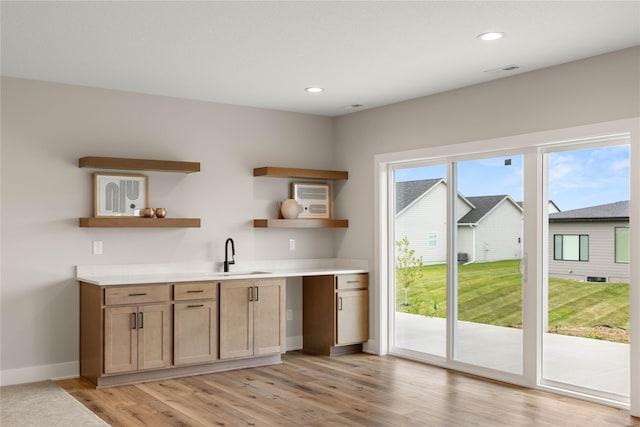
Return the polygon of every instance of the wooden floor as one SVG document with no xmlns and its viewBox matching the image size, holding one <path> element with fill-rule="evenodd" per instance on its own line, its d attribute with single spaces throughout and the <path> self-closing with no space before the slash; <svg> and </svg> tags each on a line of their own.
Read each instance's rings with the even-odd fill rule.
<svg viewBox="0 0 640 427">
<path fill-rule="evenodd" d="M 640 419 L 629 416 L 629 412 L 547 393 L 494 382 L 394 357 L 359 354 L 331 358 L 291 352 L 283 356 L 284 364 L 276 366 L 248 369 L 97 390 L 81 378 L 56 382 L 105 421 L 114 426 L 239 426 L 244 425 L 267 426 L 497 426 L 617 426 L 640 426 Z"/>
</svg>

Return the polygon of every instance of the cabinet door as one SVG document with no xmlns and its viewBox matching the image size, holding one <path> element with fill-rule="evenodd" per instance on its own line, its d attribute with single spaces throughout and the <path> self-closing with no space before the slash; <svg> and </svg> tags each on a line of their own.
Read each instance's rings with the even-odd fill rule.
<svg viewBox="0 0 640 427">
<path fill-rule="evenodd" d="M 138 369 L 137 360 L 137 306 L 126 306 L 124 307 L 107 307 L 104 311 L 104 372 L 107 374 L 123 372 L 134 371 Z"/>
<path fill-rule="evenodd" d="M 253 355 L 253 327 L 254 323 L 253 316 L 253 282 L 249 281 L 231 281 L 220 283 L 220 359 L 227 359 L 239 357 L 244 357 Z"/>
<path fill-rule="evenodd" d="M 280 353 L 285 350 L 285 291 L 286 289 L 285 280 L 280 280 L 258 281 L 255 282 L 254 304 L 254 355 L 262 355 L 267 354 Z"/>
<path fill-rule="evenodd" d="M 202 301 L 176 302 L 174 306 L 174 365 L 179 365 L 214 361 L 217 357 L 217 300 L 206 300 Z"/>
<path fill-rule="evenodd" d="M 138 306 L 138 369 L 146 369 L 167 367 L 171 365 L 172 331 L 172 316 L 170 304 L 155 304 Z"/>
<path fill-rule="evenodd" d="M 337 315 L 336 336 L 336 345 L 341 345 L 361 343 L 368 340 L 368 290 L 336 292 L 336 311 Z"/>
</svg>

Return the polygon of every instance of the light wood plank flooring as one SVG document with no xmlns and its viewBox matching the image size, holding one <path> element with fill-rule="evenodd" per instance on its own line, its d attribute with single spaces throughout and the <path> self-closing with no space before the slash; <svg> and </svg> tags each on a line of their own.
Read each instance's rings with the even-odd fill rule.
<svg viewBox="0 0 640 427">
<path fill-rule="evenodd" d="M 640 426 L 640 418 L 631 417 L 626 411 L 551 394 L 490 381 L 394 357 L 359 354 L 336 357 L 308 356 L 295 351 L 283 355 L 284 364 L 276 366 L 248 369 L 97 390 L 83 379 L 58 380 L 59 385 L 112 426 L 298 426 L 512 426 Z"/>
</svg>

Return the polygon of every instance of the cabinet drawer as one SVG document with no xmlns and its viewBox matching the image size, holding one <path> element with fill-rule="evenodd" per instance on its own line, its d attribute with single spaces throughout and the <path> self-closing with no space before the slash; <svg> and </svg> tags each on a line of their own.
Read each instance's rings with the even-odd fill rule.
<svg viewBox="0 0 640 427">
<path fill-rule="evenodd" d="M 338 290 L 360 289 L 368 289 L 368 273 L 362 273 L 360 274 L 354 274 L 338 275 L 336 281 L 336 285 Z"/>
<path fill-rule="evenodd" d="M 138 286 L 110 287 L 105 289 L 105 305 L 134 304 L 169 301 L 171 300 L 170 289 L 170 285 L 166 284 L 162 284 L 160 285 L 144 285 Z"/>
<path fill-rule="evenodd" d="M 174 285 L 174 300 L 214 299 L 217 299 L 217 282 L 196 282 L 192 283 L 182 283 Z"/>
</svg>

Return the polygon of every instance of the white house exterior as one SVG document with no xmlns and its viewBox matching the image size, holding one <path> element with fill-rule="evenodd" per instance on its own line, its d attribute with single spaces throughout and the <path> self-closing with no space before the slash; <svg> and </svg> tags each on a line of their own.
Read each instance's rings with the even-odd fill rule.
<svg viewBox="0 0 640 427">
<path fill-rule="evenodd" d="M 522 207 L 507 195 L 468 197 L 458 194 L 457 201 L 458 236 L 458 260 L 462 262 L 485 262 L 509 259 L 517 259 L 521 258 L 522 216 Z M 446 262 L 446 181 L 442 179 L 396 182 L 396 205 L 395 232 L 396 240 L 406 236 L 410 243 L 410 248 L 415 250 L 416 256 L 421 256 L 425 264 L 437 264 Z"/>
<path fill-rule="evenodd" d="M 548 270 L 550 276 L 589 281 L 623 282 L 628 283 L 630 275 L 629 266 L 629 201 L 625 201 L 602 205 L 549 214 L 549 263 Z"/>
<path fill-rule="evenodd" d="M 522 255 L 522 244 L 523 210 L 510 196 L 506 195 L 469 197 L 466 199 L 474 205 L 473 209 L 458 220 L 458 252 L 468 254 L 468 262 L 488 262 L 511 259 L 520 259 Z"/>
</svg>

